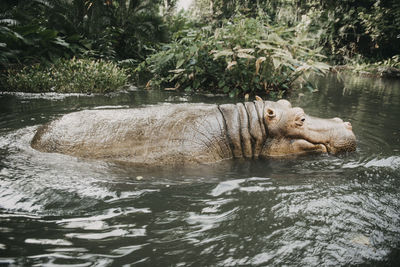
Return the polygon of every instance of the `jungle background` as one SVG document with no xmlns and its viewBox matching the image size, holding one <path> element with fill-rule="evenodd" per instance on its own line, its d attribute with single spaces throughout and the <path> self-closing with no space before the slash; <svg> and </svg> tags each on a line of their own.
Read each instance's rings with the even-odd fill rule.
<svg viewBox="0 0 400 267">
<path fill-rule="evenodd" d="M 300 85 L 315 90 L 307 78 L 312 74 L 322 74 L 332 71 L 332 66 L 356 72 L 379 76 L 398 76 L 400 66 L 400 2 L 396 0 L 344 0 L 340 1 L 316 0 L 193 0 L 188 10 L 178 10 L 178 0 L 21 0 L 17 1 L 3 0 L 0 4 L 0 71 L 1 91 L 106 93 L 116 90 L 127 84 L 141 85 L 145 87 L 172 90 L 219 92 L 232 96 L 263 93 L 280 95 Z"/>
</svg>

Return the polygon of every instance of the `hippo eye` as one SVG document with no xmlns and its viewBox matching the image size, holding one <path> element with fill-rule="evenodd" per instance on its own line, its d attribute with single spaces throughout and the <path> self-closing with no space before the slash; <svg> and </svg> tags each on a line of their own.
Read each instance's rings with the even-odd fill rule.
<svg viewBox="0 0 400 267">
<path fill-rule="evenodd" d="M 302 118 L 301 121 L 304 122 L 305 120 L 305 118 Z"/>
</svg>

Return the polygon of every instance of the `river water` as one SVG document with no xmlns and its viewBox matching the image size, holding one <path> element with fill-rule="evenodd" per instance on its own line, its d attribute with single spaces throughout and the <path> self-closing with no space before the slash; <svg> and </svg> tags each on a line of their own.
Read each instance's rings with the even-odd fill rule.
<svg viewBox="0 0 400 267">
<path fill-rule="evenodd" d="M 200 95 L 190 96 L 168 92 L 135 90 L 117 95 L 99 96 L 8 94 L 0 95 L 0 265 L 19 266 L 26 265 L 121 266 L 230 266 L 245 265 L 334 266 L 347 265 L 395 266 L 400 260 L 400 81 L 345 76 L 340 80 L 333 75 L 316 81 L 319 92 L 295 94 L 290 99 L 294 105 L 302 106 L 308 114 L 323 117 L 340 117 L 351 122 L 358 141 L 357 152 L 339 156 L 322 155 L 302 156 L 297 158 L 248 161 L 225 161 L 221 163 L 184 168 L 140 168 L 35 151 L 28 145 L 38 126 L 69 112 L 86 109 L 135 107 L 162 102 L 194 102 L 221 103 L 239 101 L 221 96 Z"/>
</svg>

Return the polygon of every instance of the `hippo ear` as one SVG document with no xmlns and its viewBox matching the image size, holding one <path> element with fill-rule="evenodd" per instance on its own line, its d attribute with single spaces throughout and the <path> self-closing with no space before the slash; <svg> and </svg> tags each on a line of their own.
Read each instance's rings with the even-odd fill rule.
<svg viewBox="0 0 400 267">
<path fill-rule="evenodd" d="M 280 99 L 282 100 L 278 100 L 277 103 L 279 103 L 287 107 L 288 108 L 292 108 L 292 106 L 290 102 L 284 99 Z"/>
<path fill-rule="evenodd" d="M 256 95 L 255 97 L 256 101 L 262 101 L 264 100 L 260 97 Z"/>
<path fill-rule="evenodd" d="M 273 118 L 276 116 L 275 110 L 271 108 L 267 108 L 265 112 L 265 115 L 272 119 Z"/>
</svg>

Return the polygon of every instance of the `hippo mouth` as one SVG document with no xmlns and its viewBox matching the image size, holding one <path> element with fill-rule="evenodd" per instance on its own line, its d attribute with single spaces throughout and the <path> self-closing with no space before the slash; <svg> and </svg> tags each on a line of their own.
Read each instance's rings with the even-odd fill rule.
<svg viewBox="0 0 400 267">
<path fill-rule="evenodd" d="M 356 144 L 354 134 L 341 139 L 334 142 L 314 142 L 310 140 L 304 139 L 298 139 L 294 141 L 295 150 L 304 152 L 305 153 L 309 152 L 326 153 L 332 154 L 334 155 L 346 152 L 351 152 L 356 150 Z"/>
<path fill-rule="evenodd" d="M 314 143 L 305 139 L 296 139 L 291 141 L 292 145 L 292 146 L 295 152 L 300 153 L 308 153 L 312 152 L 321 153 L 331 153 L 331 149 L 328 148 L 331 146 L 320 143 Z"/>
</svg>

